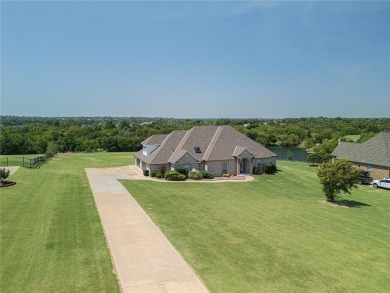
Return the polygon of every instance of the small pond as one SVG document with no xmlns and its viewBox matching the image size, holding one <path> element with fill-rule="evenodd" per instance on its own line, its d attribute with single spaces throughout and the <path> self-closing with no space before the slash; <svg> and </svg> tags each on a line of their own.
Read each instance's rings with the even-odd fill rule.
<svg viewBox="0 0 390 293">
<path fill-rule="evenodd" d="M 293 157 L 292 161 L 302 162 L 306 162 L 307 160 L 307 153 L 305 149 L 297 147 L 289 147 L 275 146 L 271 146 L 267 148 L 278 155 L 277 161 L 278 160 L 287 160 L 288 155 L 288 151 L 292 152 Z"/>
</svg>

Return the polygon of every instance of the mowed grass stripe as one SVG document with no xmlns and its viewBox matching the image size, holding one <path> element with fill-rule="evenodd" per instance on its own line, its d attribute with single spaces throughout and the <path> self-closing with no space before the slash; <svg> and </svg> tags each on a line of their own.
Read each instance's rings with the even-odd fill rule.
<svg viewBox="0 0 390 293">
<path fill-rule="evenodd" d="M 23 168 L 13 175 L 13 180 L 17 181 L 17 185 L 1 190 L 1 292 L 119 292 L 119 286 L 113 268 L 110 256 L 92 195 L 84 169 L 88 167 L 102 167 L 128 165 L 132 159 L 132 155 L 128 153 L 109 154 L 105 153 L 77 154 L 58 156 L 42 166 L 38 169 L 31 170 Z"/>
<path fill-rule="evenodd" d="M 255 182 L 239 183 L 206 184 L 202 183 L 178 184 L 132 181 L 121 181 L 200 276 L 212 292 L 330 292 L 334 291 L 353 292 L 387 292 L 390 287 L 389 279 L 390 267 L 389 259 L 390 251 L 389 227 L 390 215 L 389 200 L 390 192 L 383 190 L 374 190 L 368 187 L 359 187 L 344 198 L 366 205 L 350 208 L 331 207 L 321 202 L 325 199 L 313 168 L 301 163 L 279 162 L 280 172 L 275 176 L 264 175 L 256 177 Z"/>
</svg>

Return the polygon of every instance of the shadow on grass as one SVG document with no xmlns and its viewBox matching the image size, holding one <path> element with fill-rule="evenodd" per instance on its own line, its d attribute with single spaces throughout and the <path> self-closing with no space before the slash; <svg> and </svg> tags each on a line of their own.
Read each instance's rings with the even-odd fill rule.
<svg viewBox="0 0 390 293">
<path fill-rule="evenodd" d="M 338 200 L 340 201 L 328 202 L 328 203 L 342 207 L 357 208 L 363 207 L 366 206 L 371 206 L 368 204 L 353 200 Z"/>
<path fill-rule="evenodd" d="M 320 165 L 318 164 L 309 164 L 309 167 L 318 167 Z"/>
</svg>

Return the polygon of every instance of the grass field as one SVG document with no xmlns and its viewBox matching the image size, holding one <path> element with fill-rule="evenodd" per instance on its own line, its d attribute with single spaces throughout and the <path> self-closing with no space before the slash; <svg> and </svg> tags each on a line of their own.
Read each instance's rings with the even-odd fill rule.
<svg viewBox="0 0 390 293">
<path fill-rule="evenodd" d="M 200 183 L 163 183 L 144 181 L 123 181 L 124 184 L 203 280 L 211 292 L 390 292 L 390 191 L 376 190 L 369 187 L 360 187 L 345 197 L 353 207 L 349 208 L 332 207 L 320 202 L 324 199 L 313 168 L 301 163 L 278 162 L 281 172 L 276 175 L 260 175 L 252 182 L 208 184 Z M 1 273 L 0 292 L 120 292 L 119 288 L 84 168 L 117 166 L 132 163 L 132 156 L 128 153 L 94 153 L 82 154 L 60 155 L 37 169 L 20 168 L 10 179 L 18 181 L 15 186 L 1 189 L 0 199 L 1 211 Z"/>
<path fill-rule="evenodd" d="M 361 135 L 348 135 L 344 137 L 346 139 L 351 141 L 356 142 L 359 140 L 360 136 Z"/>
<path fill-rule="evenodd" d="M 138 181 L 122 181 L 127 188 L 193 268 L 212 292 L 390 292 L 390 192 L 385 190 L 375 190 L 370 187 L 362 186 L 354 190 L 352 194 L 344 197 L 352 207 L 346 208 L 329 206 L 323 203 L 324 198 L 314 169 L 302 163 L 278 162 L 281 171 L 276 175 L 260 175 L 254 182 L 209 184 L 201 183 L 165 183 Z"/>
<path fill-rule="evenodd" d="M 10 178 L 18 183 L 14 186 L 1 189 L 0 203 L 1 207 L 1 273 L 0 292 L 120 292 L 119 286 L 113 270 L 111 259 L 84 169 L 86 167 L 102 167 L 126 165 L 132 162 L 132 155 L 128 153 L 94 153 L 92 154 L 82 154 L 60 155 L 43 165 L 38 169 L 21 168 Z"/>
</svg>

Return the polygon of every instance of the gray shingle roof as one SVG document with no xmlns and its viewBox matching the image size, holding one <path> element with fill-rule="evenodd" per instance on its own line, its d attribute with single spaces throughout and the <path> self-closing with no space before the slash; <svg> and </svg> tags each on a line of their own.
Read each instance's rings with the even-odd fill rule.
<svg viewBox="0 0 390 293">
<path fill-rule="evenodd" d="M 347 160 L 358 163 L 362 163 L 375 165 L 387 167 L 390 167 L 390 132 L 383 132 L 370 139 L 365 142 L 361 143 L 347 143 L 343 142 L 338 145 L 331 155 L 335 157 L 347 159 Z"/>
<path fill-rule="evenodd" d="M 162 164 L 170 162 L 173 163 L 180 159 L 182 155 L 188 152 L 199 161 L 224 160 L 235 159 L 238 146 L 240 150 L 248 149 L 256 158 L 265 158 L 276 157 L 277 155 L 261 145 L 247 137 L 230 126 L 225 125 L 221 126 L 197 126 L 187 131 L 174 131 L 167 135 L 154 135 L 144 141 L 143 144 L 153 144 L 161 144 L 154 152 L 147 156 L 143 155 L 142 150 L 134 155 L 149 164 Z M 196 153 L 194 147 L 200 147 L 200 153 Z"/>
<path fill-rule="evenodd" d="M 161 144 L 167 136 L 167 134 L 156 134 L 158 135 L 153 135 L 148 138 L 141 143 L 143 144 L 147 144 L 152 145 Z"/>
</svg>

